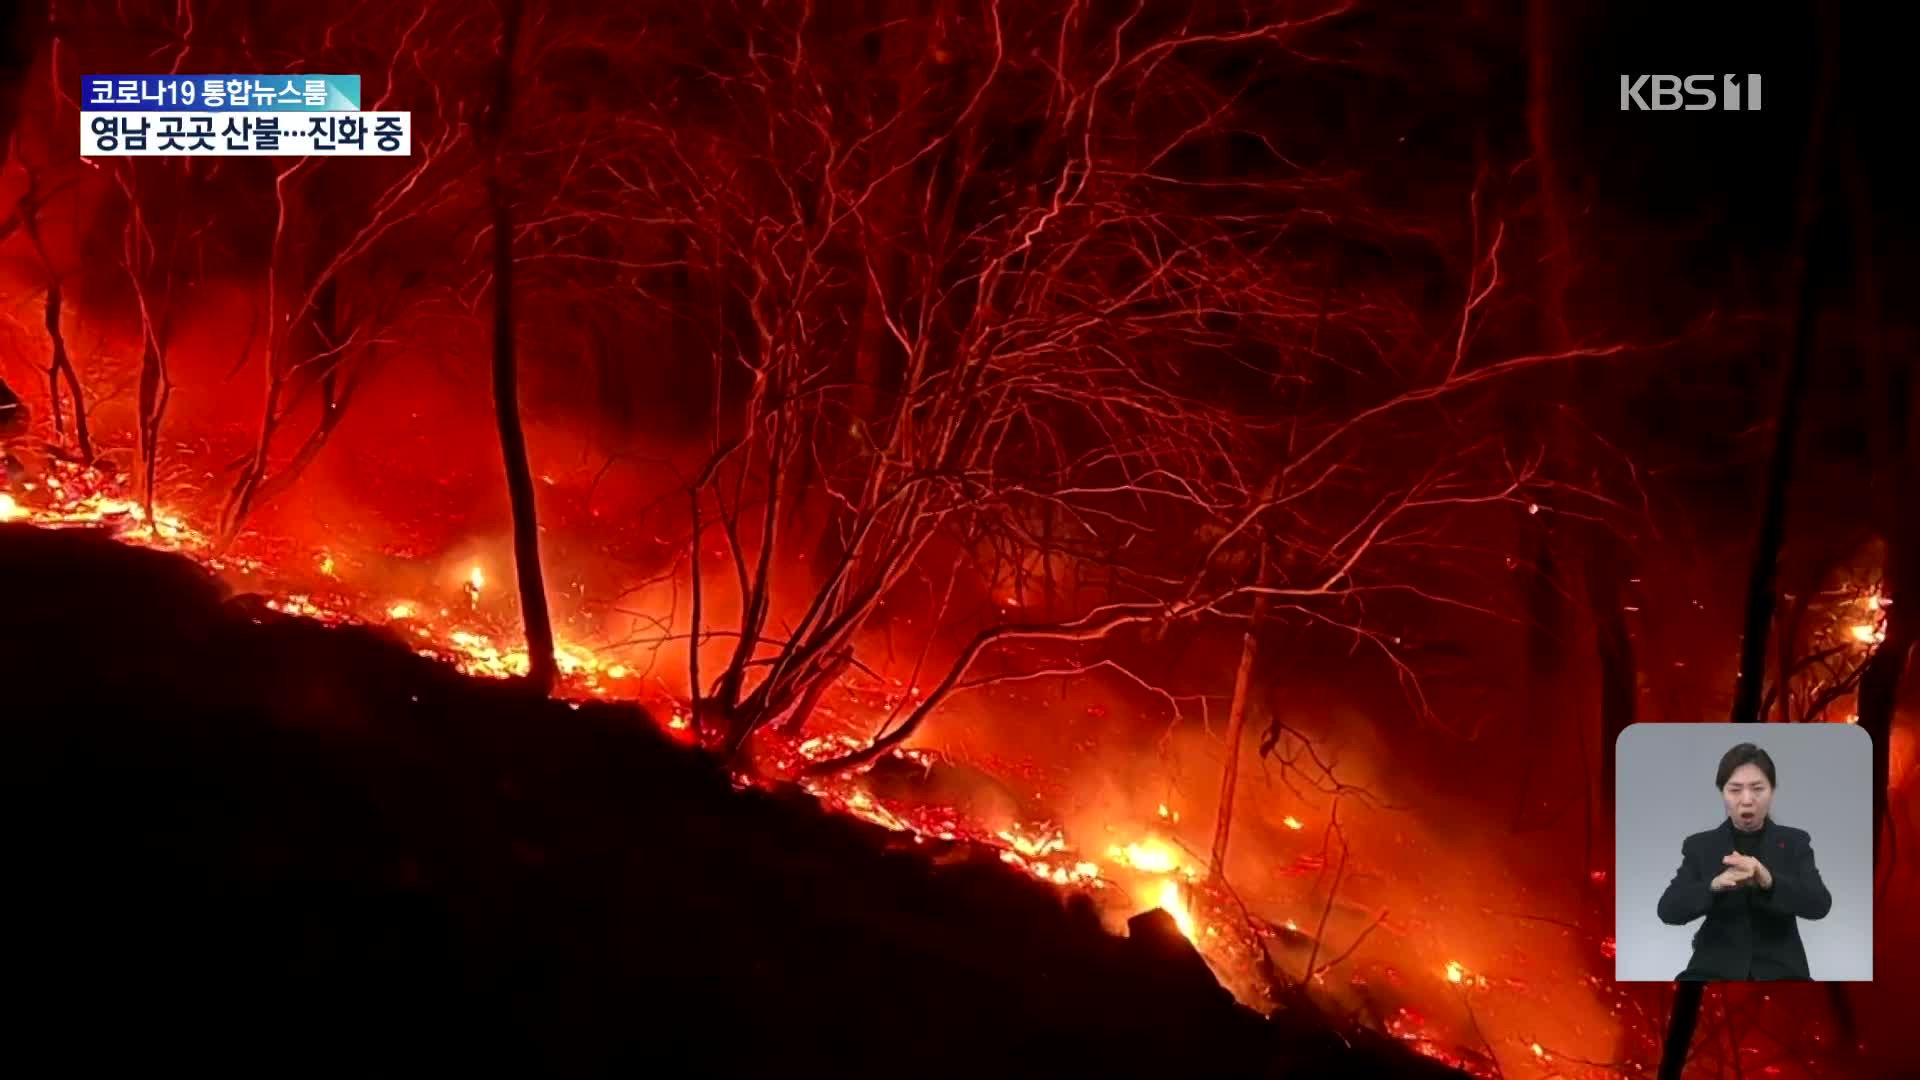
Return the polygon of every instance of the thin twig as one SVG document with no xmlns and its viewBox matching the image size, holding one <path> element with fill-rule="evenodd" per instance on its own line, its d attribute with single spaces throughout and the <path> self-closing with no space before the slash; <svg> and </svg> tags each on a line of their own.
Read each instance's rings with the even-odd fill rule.
<svg viewBox="0 0 1920 1080">
<path fill-rule="evenodd" d="M 1331 809 L 1328 832 L 1340 841 L 1340 857 L 1332 880 L 1328 887 L 1327 895 L 1313 939 L 1304 969 L 1308 982 L 1315 969 L 1315 962 L 1321 942 L 1324 937 L 1328 920 L 1343 876 L 1347 858 L 1348 848 L 1338 822 L 1339 801 L 1337 797 Z"/>
<path fill-rule="evenodd" d="M 1355 952 L 1374 929 L 1383 923 L 1388 914 L 1387 909 L 1382 909 L 1375 919 L 1366 926 L 1343 952 L 1325 964 L 1314 970 L 1309 976 L 1310 980 L 1336 967 Z"/>
</svg>

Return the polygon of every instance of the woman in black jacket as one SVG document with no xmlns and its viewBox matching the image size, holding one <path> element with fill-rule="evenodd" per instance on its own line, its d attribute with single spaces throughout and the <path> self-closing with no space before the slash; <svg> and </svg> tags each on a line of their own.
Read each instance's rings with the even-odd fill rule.
<svg viewBox="0 0 1920 1080">
<path fill-rule="evenodd" d="M 1705 920 L 1694 936 L 1692 961 L 1679 980 L 1749 981 L 1811 978 L 1796 919 L 1823 919 L 1833 901 L 1817 870 L 1809 833 L 1771 821 L 1770 812 L 1776 777 L 1774 762 L 1765 751 L 1750 743 L 1741 743 L 1724 754 L 1715 779 L 1729 816 L 1719 827 L 1685 838 L 1682 863 L 1658 904 L 1659 918 L 1670 925 L 1683 925 L 1704 916 Z"/>
</svg>

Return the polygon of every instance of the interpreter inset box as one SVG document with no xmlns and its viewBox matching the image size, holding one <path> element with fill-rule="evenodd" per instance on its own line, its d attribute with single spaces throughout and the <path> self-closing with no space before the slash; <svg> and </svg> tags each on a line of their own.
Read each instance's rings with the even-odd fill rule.
<svg viewBox="0 0 1920 1080">
<path fill-rule="evenodd" d="M 1872 977 L 1873 860 L 1871 810 L 1871 740 L 1866 732 L 1850 724 L 1640 724 L 1623 731 L 1616 746 L 1616 979 L 1620 981 L 1870 981 Z"/>
</svg>

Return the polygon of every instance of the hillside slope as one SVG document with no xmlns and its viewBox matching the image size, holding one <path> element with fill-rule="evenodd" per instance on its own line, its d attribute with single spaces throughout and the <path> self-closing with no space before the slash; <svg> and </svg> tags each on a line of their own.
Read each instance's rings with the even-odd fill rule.
<svg viewBox="0 0 1920 1080">
<path fill-rule="evenodd" d="M 1355 1049 L 1301 1016 L 1269 1022 L 1235 1005 L 1186 954 L 1105 934 L 1090 910 L 991 861 L 934 862 L 878 829 L 823 813 L 805 796 L 738 791 L 708 759 L 669 742 L 633 707 L 550 704 L 420 659 L 377 631 L 329 629 L 234 602 L 188 561 L 94 536 L 0 526 L 0 717 L 4 717 L 14 928 L 8 967 L 29 1006 L 13 1015 L 22 1052 L 46 1051 L 74 1067 L 190 1061 L 212 1071 L 406 1073 L 423 1067 L 730 1075 L 781 1067 L 848 1075 L 1374 1075 L 1455 1075 L 1388 1042 Z"/>
</svg>

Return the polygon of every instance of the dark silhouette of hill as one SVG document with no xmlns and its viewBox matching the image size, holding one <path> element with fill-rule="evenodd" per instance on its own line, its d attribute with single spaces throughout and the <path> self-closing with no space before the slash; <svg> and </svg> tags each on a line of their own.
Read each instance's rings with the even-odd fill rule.
<svg viewBox="0 0 1920 1080">
<path fill-rule="evenodd" d="M 799 1076 L 1455 1075 L 1385 1039 L 1351 1047 L 1300 1011 L 1269 1022 L 1231 1002 L 1189 951 L 1105 934 L 1089 908 L 991 862 L 935 863 L 882 831 L 824 813 L 803 796 L 740 790 L 708 758 L 670 742 L 632 706 L 551 704 L 418 658 L 380 632 L 280 618 L 225 593 L 187 560 L 81 534 L 0 525 L 0 709 L 6 740 L 13 1052 L 79 1073 L 104 1066 L 192 1066 L 203 1072 L 393 1074 L 459 1068 L 543 1074 L 737 1075 L 784 1067 Z"/>
</svg>

